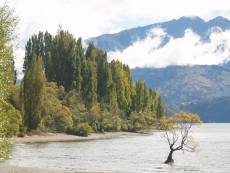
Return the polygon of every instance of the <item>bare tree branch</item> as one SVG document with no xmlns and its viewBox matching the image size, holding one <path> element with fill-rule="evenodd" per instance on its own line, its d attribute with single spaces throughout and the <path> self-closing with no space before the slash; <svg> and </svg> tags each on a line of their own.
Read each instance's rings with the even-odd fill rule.
<svg viewBox="0 0 230 173">
<path fill-rule="evenodd" d="M 195 123 L 201 123 L 200 118 L 198 115 L 189 113 L 182 112 L 178 112 L 180 113 L 177 113 L 173 116 L 167 119 L 163 119 L 161 122 L 161 127 L 165 132 L 165 136 L 169 145 L 170 151 L 169 155 L 165 163 L 169 163 L 173 162 L 172 155 L 174 151 L 182 150 L 183 152 L 185 151 L 192 152 L 194 151 L 196 147 L 189 135 L 190 132 L 192 127 Z"/>
</svg>

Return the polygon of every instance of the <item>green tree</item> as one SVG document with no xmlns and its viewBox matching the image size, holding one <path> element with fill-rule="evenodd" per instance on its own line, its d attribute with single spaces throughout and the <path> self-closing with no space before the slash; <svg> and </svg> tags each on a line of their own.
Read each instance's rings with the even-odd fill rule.
<svg viewBox="0 0 230 173">
<path fill-rule="evenodd" d="M 15 77 L 13 57 L 13 46 L 11 41 L 13 40 L 14 36 L 14 30 L 17 23 L 17 19 L 14 15 L 13 10 L 6 4 L 0 4 L 0 158 L 5 158 L 8 156 L 9 150 L 9 143 L 7 134 L 9 129 L 7 129 L 7 126 L 10 120 L 11 115 L 12 116 L 16 116 L 12 111 L 12 107 L 8 102 L 7 104 L 6 99 L 9 93 L 10 88 L 13 84 L 15 81 Z"/>
<path fill-rule="evenodd" d="M 163 102 L 156 92 L 148 88 L 145 82 L 138 81 L 134 84 L 129 66 L 117 61 L 108 62 L 106 52 L 96 48 L 93 44 L 89 44 L 87 49 L 84 51 L 81 38 L 76 41 L 73 35 L 66 31 L 64 31 L 60 28 L 55 36 L 50 35 L 48 32 L 44 33 L 40 32 L 36 35 L 32 36 L 27 43 L 26 50 L 26 55 L 24 65 L 24 70 L 29 72 L 33 63 L 33 59 L 40 55 L 44 63 L 43 70 L 50 85 L 53 82 L 57 83 L 57 87 L 63 87 L 67 94 L 53 97 L 46 93 L 45 101 L 49 108 L 43 110 L 43 116 L 42 120 L 44 127 L 50 126 L 54 130 L 60 129 L 69 126 L 64 129 L 76 134 L 80 134 L 77 130 L 83 130 L 90 126 L 95 131 L 129 129 L 140 129 L 152 125 L 156 122 L 156 117 L 159 119 L 163 116 L 164 112 Z M 56 105 L 50 104 L 49 97 L 52 101 Z M 26 110 L 28 106 L 25 109 L 25 103 L 22 110 Z M 54 111 L 57 106 L 58 112 Z M 71 128 L 71 118 L 73 126 Z M 62 123 L 66 124 L 62 128 Z M 22 100 L 27 98 L 23 96 Z M 58 127 L 53 124 L 59 124 Z M 54 116 L 59 114 L 61 116 Z M 31 75 L 27 74 L 26 77 Z M 129 123 L 135 121 L 135 123 Z M 19 104 L 14 104 L 18 106 Z"/>
<path fill-rule="evenodd" d="M 90 109 L 88 113 L 87 120 L 89 124 L 95 132 L 98 132 L 100 129 L 100 125 L 99 121 L 101 112 L 100 107 L 97 105 L 93 105 Z"/>
<path fill-rule="evenodd" d="M 77 125 L 77 126 L 74 130 L 74 134 L 75 134 L 86 137 L 88 136 L 89 132 L 93 132 L 92 131 L 91 125 L 90 127 L 89 125 L 86 121 L 85 123 L 81 123 Z"/>
<path fill-rule="evenodd" d="M 151 100 L 150 95 L 149 88 L 147 86 L 145 82 L 143 84 L 144 91 L 143 94 L 143 99 L 144 97 L 143 102 L 143 111 L 148 112 L 150 111 L 150 106 L 151 102 L 150 98 Z"/>
<path fill-rule="evenodd" d="M 143 81 L 138 80 L 136 83 L 135 89 L 136 89 L 134 100 L 134 106 L 135 106 L 134 110 L 138 112 L 141 112 L 143 110 L 144 104 L 144 98 L 145 100 L 144 95 L 144 86 L 142 82 Z"/>
<path fill-rule="evenodd" d="M 54 60 L 52 56 L 51 55 L 52 44 L 53 38 L 51 34 L 46 31 L 44 35 L 43 42 L 44 47 L 43 50 L 44 51 L 43 54 L 43 60 L 45 71 L 46 77 L 48 81 L 54 81 L 55 76 L 54 71 L 53 62 Z"/>
<path fill-rule="evenodd" d="M 149 102 L 150 106 L 150 112 L 152 112 L 156 114 L 157 113 L 158 97 L 157 91 L 155 90 L 150 89 L 149 91 L 150 99 L 149 100 L 150 104 Z"/>
<path fill-rule="evenodd" d="M 126 72 L 123 68 L 124 67 L 123 64 L 118 61 L 112 61 L 111 63 L 111 67 L 113 82 L 115 86 L 117 98 L 117 100 L 119 108 L 127 113 L 129 113 L 131 109 L 132 101 L 132 90 L 133 86 L 130 84 L 129 77 Z"/>
<path fill-rule="evenodd" d="M 52 39 L 53 41 L 52 35 L 47 32 L 45 32 L 45 35 L 43 32 L 39 32 L 37 35 L 33 35 L 27 42 L 25 50 L 25 55 L 23 67 L 24 72 L 30 67 L 32 63 L 33 57 L 38 56 L 42 57 L 43 62 L 46 76 L 48 80 L 54 80 L 55 75 L 54 72 L 53 62 L 53 58 L 51 55 L 52 43 Z"/>
<path fill-rule="evenodd" d="M 90 61 L 86 61 L 86 65 L 84 69 L 83 84 L 82 88 L 83 90 L 83 96 L 86 103 L 89 107 L 90 107 L 95 104 L 96 104 L 97 100 L 97 73 L 95 65 L 95 62 Z"/>
<path fill-rule="evenodd" d="M 145 114 L 141 112 L 137 113 L 138 112 L 132 112 L 129 117 L 130 126 L 129 130 L 133 131 L 137 131 L 143 129 L 145 126 L 146 125 Z"/>
<path fill-rule="evenodd" d="M 109 71 L 108 63 L 106 57 L 106 55 L 102 55 L 102 56 L 97 58 L 97 80 L 98 80 L 97 84 L 97 88 L 98 100 L 101 101 L 105 101 L 106 94 L 107 88 L 112 82 L 111 71 Z"/>
<path fill-rule="evenodd" d="M 108 106 L 108 110 L 112 113 L 116 113 L 118 111 L 118 107 L 117 96 L 115 85 L 113 82 L 110 86 L 109 84 L 107 90 L 106 95 L 106 99 Z"/>
<path fill-rule="evenodd" d="M 164 106 L 163 101 L 161 96 L 158 97 L 157 106 L 157 113 L 156 111 L 157 120 L 160 120 L 164 115 Z"/>
<path fill-rule="evenodd" d="M 29 68 L 31 67 L 33 59 L 35 56 L 39 56 L 43 58 L 44 56 L 44 46 L 45 48 L 44 41 L 44 36 L 43 32 L 39 32 L 38 35 L 33 35 L 28 41 L 26 45 L 25 52 L 25 57 L 23 67 L 24 72 Z"/>
<path fill-rule="evenodd" d="M 23 104 L 24 112 L 24 124 L 28 131 L 35 130 L 37 129 L 41 120 L 42 103 L 44 98 L 45 90 L 45 81 L 46 81 L 44 72 L 43 67 L 43 63 L 41 57 L 33 57 L 32 65 L 26 70 L 25 75 L 23 81 L 23 98 L 24 106 Z"/>
<path fill-rule="evenodd" d="M 84 102 L 79 94 L 76 90 L 70 90 L 65 96 L 64 101 L 63 99 L 63 104 L 69 108 L 73 116 L 73 128 L 77 129 L 76 128 L 80 123 L 87 122 L 87 115 L 88 111 Z"/>
<path fill-rule="evenodd" d="M 63 104 L 62 101 L 64 99 L 65 91 L 64 93 L 64 88 L 61 86 L 57 86 L 57 84 L 53 82 L 47 82 L 45 88 L 45 96 L 43 101 L 42 110 L 42 119 L 40 124 L 40 128 L 44 130 L 59 132 L 66 132 L 71 129 L 72 129 L 73 125 L 73 117 L 69 107 L 72 106 L 69 103 L 68 107 Z"/>
<path fill-rule="evenodd" d="M 86 51 L 85 55 L 87 59 L 87 60 L 96 61 L 96 59 L 98 56 L 98 49 L 96 49 L 96 47 L 91 43 L 90 42 Z"/>
<path fill-rule="evenodd" d="M 73 88 L 75 88 L 78 93 L 80 94 L 81 91 L 82 79 L 83 81 L 82 76 L 82 62 L 84 58 L 85 60 L 84 50 L 82 46 L 82 40 L 80 37 L 77 41 L 76 45 L 76 49 L 75 51 L 76 55 L 74 63 L 74 67 L 75 67 L 74 71 Z"/>
<path fill-rule="evenodd" d="M 52 48 L 51 53 L 53 64 L 53 68 L 55 76 L 54 75 L 54 80 L 58 85 L 62 85 L 67 91 L 71 90 L 71 88 L 73 84 L 75 72 L 75 68 L 74 64 L 76 63 L 76 41 L 73 35 L 66 31 L 59 29 L 57 34 L 56 35 L 53 40 L 53 44 Z"/>
</svg>

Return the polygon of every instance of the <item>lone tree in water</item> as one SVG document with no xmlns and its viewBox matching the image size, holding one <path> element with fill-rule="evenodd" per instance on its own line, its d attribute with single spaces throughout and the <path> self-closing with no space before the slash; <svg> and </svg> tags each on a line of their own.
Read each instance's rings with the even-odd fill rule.
<svg viewBox="0 0 230 173">
<path fill-rule="evenodd" d="M 180 150 L 185 151 L 191 152 L 195 151 L 196 146 L 194 141 L 192 137 L 189 134 L 193 125 L 201 122 L 200 117 L 196 114 L 187 113 L 183 112 L 178 112 L 180 113 L 177 113 L 173 116 L 167 119 L 163 119 L 160 121 L 161 129 L 165 131 L 165 135 L 164 136 L 167 140 L 170 150 L 169 154 L 166 161 L 163 163 L 170 164 L 174 162 L 173 157 L 173 153 Z"/>
</svg>

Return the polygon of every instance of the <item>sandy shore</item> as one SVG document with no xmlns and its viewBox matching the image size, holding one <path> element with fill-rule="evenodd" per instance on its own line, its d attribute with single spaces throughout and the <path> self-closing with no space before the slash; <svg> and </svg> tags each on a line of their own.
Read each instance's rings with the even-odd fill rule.
<svg viewBox="0 0 230 173">
<path fill-rule="evenodd" d="M 47 142 L 71 142 L 78 141 L 97 140 L 108 139 L 124 137 L 130 137 L 140 135 L 147 135 L 145 134 L 126 132 L 107 132 L 105 133 L 93 133 L 91 134 L 87 137 L 76 136 L 63 133 L 45 133 L 40 135 L 36 135 L 21 137 L 14 137 L 12 140 L 13 143 L 28 143 Z M 63 171 L 48 170 L 33 168 L 25 168 L 17 166 L 9 165 L 4 163 L 0 163 L 0 173 L 67 173 Z M 73 172 L 76 173 L 78 172 Z"/>
<path fill-rule="evenodd" d="M 39 135 L 35 135 L 22 137 L 16 137 L 12 139 L 12 142 L 15 143 L 26 143 L 45 142 L 58 142 L 77 141 L 83 141 L 92 140 L 107 139 L 123 137 L 136 136 L 137 134 L 138 133 L 124 132 L 108 132 L 104 133 L 93 133 L 88 136 L 89 137 L 84 137 L 72 135 L 67 134 L 63 133 L 47 133 Z"/>
</svg>

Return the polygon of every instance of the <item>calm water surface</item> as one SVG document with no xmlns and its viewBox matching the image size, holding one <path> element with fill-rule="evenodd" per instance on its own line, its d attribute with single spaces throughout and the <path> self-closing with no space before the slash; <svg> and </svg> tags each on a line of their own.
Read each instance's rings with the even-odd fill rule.
<svg viewBox="0 0 230 173">
<path fill-rule="evenodd" d="M 86 172 L 126 173 L 153 173 L 157 172 L 178 173 L 182 172 L 217 173 L 230 173 L 230 124 L 204 124 L 193 128 L 193 136 L 199 144 L 197 151 L 193 153 L 176 152 L 174 156 L 175 164 L 171 166 L 163 164 L 168 154 L 168 148 L 167 143 L 164 138 L 162 138 L 163 133 L 154 133 L 150 135 L 143 136 L 143 135 L 131 137 L 122 137 L 117 139 L 99 140 L 83 142 L 68 142 L 33 144 L 16 144 L 13 149 L 12 158 L 6 162 L 10 164 L 26 167 L 35 167 L 39 168 L 63 170 L 73 172 L 79 171 Z"/>
</svg>

